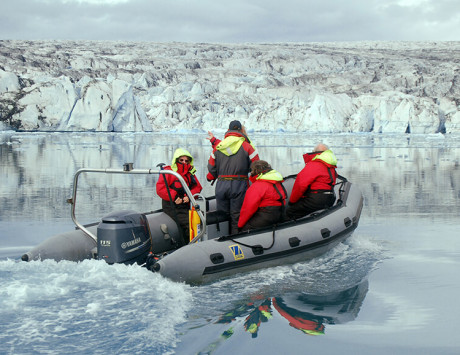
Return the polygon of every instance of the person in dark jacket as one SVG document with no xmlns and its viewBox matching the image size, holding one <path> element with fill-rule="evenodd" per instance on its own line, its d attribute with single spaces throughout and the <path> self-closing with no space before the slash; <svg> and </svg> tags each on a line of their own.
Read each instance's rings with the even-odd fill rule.
<svg viewBox="0 0 460 355">
<path fill-rule="evenodd" d="M 182 229 L 183 245 L 188 244 L 189 240 L 189 217 L 190 201 L 178 179 L 174 175 L 168 174 L 161 174 L 156 185 L 156 191 L 158 195 L 162 200 L 162 207 L 165 213 L 175 220 L 179 224 Z M 178 148 L 175 152 L 170 166 L 164 167 L 164 170 L 171 170 L 180 174 L 185 181 L 192 194 L 193 195 L 202 191 L 202 187 L 195 174 L 196 170 L 193 165 L 193 157 L 186 149 Z"/>
<path fill-rule="evenodd" d="M 222 211 L 228 214 L 230 218 L 230 233 L 234 234 L 238 232 L 238 222 L 240 211 L 246 191 L 249 185 L 248 178 L 251 162 L 259 160 L 258 154 L 256 150 L 245 133 L 244 128 L 239 121 L 232 121 L 222 141 L 212 136 L 210 140 L 213 147 L 213 151 L 208 161 L 208 168 L 207 181 L 217 181 L 215 193 L 216 197 L 217 210 Z"/>
<path fill-rule="evenodd" d="M 238 224 L 240 231 L 246 231 L 252 229 L 271 225 L 278 222 L 282 219 L 283 210 L 285 203 L 286 193 L 282 184 L 283 178 L 281 174 L 275 170 L 265 161 L 260 160 L 251 163 L 251 173 L 250 178 L 251 184 L 246 193 L 240 213 Z"/>
<path fill-rule="evenodd" d="M 306 163 L 305 167 L 298 174 L 293 186 L 288 205 L 286 210 L 286 214 L 289 219 L 297 219 L 307 215 L 315 211 L 330 207 L 335 203 L 334 187 L 337 176 L 336 170 L 337 160 L 332 151 L 325 144 L 319 144 L 312 153 L 308 153 L 303 156 Z"/>
</svg>

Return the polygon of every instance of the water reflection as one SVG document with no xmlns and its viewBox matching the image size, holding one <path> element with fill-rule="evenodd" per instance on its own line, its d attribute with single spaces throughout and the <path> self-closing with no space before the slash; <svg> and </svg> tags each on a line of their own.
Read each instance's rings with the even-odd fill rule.
<svg viewBox="0 0 460 355">
<path fill-rule="evenodd" d="M 281 296 L 259 299 L 255 299 L 248 303 L 238 304 L 232 309 L 220 316 L 216 323 L 230 324 L 232 326 L 223 333 L 221 337 L 228 338 L 234 333 L 233 325 L 239 318 L 244 318 L 243 326 L 245 331 L 251 334 L 254 339 L 262 329 L 263 323 L 269 322 L 273 317 L 273 313 L 276 312 L 288 321 L 289 325 L 308 335 L 325 335 L 326 325 L 347 323 L 353 320 L 357 317 L 358 313 L 368 291 L 368 281 L 366 280 L 346 290 L 332 292 L 325 294 L 293 293 L 288 293 Z"/>
<path fill-rule="evenodd" d="M 125 162 L 132 162 L 135 168 L 155 168 L 158 163 L 169 163 L 176 147 L 186 147 L 195 158 L 198 178 L 202 183 L 204 196 L 214 195 L 214 187 L 206 183 L 207 161 L 212 150 L 204 132 L 198 132 L 194 134 L 156 133 L 123 134 L 103 133 L 28 133 L 0 132 L 0 203 L 2 207 L 0 211 L 0 234 L 4 235 L 5 246 L 16 246 L 17 237 L 10 232 L 15 222 L 41 222 L 44 228 L 67 221 L 70 229 L 74 227 L 70 217 L 70 207 L 65 201 L 71 196 L 73 175 L 79 168 L 121 168 Z M 249 134 L 261 156 L 285 176 L 299 172 L 303 166 L 302 154 L 322 140 L 331 146 L 339 160 L 338 172 L 360 187 L 364 197 L 363 218 L 401 216 L 452 221 L 452 217 L 456 218 L 460 209 L 460 138 L 452 136 L 395 136 L 363 134 L 343 135 L 265 134 Z M 76 207 L 77 218 L 82 223 L 93 223 L 114 210 L 130 209 L 145 212 L 160 208 L 160 201 L 155 192 L 156 177 L 152 175 L 123 176 L 119 175 L 100 176 L 87 174 L 81 176 L 78 203 Z M 36 230 L 32 233 L 35 244 L 49 236 L 48 232 Z M 216 132 L 216 136 L 221 137 L 224 132 Z"/>
<path fill-rule="evenodd" d="M 338 172 L 360 186 L 365 197 L 365 213 L 375 216 L 383 212 L 397 214 L 403 213 L 409 209 L 415 213 L 438 215 L 451 214 L 460 207 L 460 140 L 452 136 L 397 136 L 393 137 L 366 134 L 360 135 L 338 135 L 252 134 L 251 137 L 261 156 L 285 176 L 299 172 L 303 166 L 302 155 L 319 141 L 324 141 L 332 147 L 339 161 Z M 124 162 L 133 162 L 135 168 L 154 168 L 159 162 L 168 163 L 176 147 L 186 147 L 196 159 L 198 179 L 206 183 L 207 161 L 212 150 L 204 132 L 193 134 L 168 134 L 154 133 L 126 134 L 96 133 L 43 133 L 31 134 L 2 132 L 0 136 L 0 173 L 2 180 L 0 187 L 0 198 L 3 208 L 0 212 L 0 220 L 11 220 L 22 219 L 26 216 L 35 220 L 69 217 L 69 208 L 64 201 L 70 196 L 72 179 L 75 172 L 82 167 L 101 168 L 121 168 Z M 150 176 L 128 180 L 118 176 L 107 179 L 86 178 L 88 200 L 81 200 L 82 218 L 92 218 L 103 215 L 119 207 L 147 211 L 158 207 L 158 200 L 155 196 L 155 178 Z M 214 186 L 204 183 L 204 195 L 214 194 Z M 433 211 L 432 205 L 439 206 Z"/>
</svg>

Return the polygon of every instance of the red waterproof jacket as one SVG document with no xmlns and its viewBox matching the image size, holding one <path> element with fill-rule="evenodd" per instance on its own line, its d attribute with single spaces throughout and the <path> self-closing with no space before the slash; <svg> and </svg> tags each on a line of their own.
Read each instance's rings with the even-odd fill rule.
<svg viewBox="0 0 460 355">
<path fill-rule="evenodd" d="M 330 149 L 312 156 L 312 158 L 298 174 L 293 187 L 290 197 L 289 202 L 294 203 L 298 201 L 307 191 L 315 192 L 322 191 L 331 191 L 336 181 L 337 175 L 336 171 L 337 159 Z"/>
<path fill-rule="evenodd" d="M 202 187 L 196 176 L 194 175 L 195 169 L 193 166 L 193 157 L 185 149 L 178 148 L 175 153 L 172 162 L 172 166 L 168 166 L 164 167 L 164 170 L 173 170 L 180 174 L 184 179 L 193 195 L 202 191 Z M 168 191 L 163 176 L 166 178 L 172 200 L 175 201 L 177 197 L 181 198 L 185 196 L 185 192 L 180 182 L 174 175 L 168 174 L 163 174 L 159 176 L 156 186 L 156 192 L 163 200 L 169 201 Z M 191 164 L 176 163 L 176 159 L 180 156 L 186 155 L 191 159 Z"/>
<path fill-rule="evenodd" d="M 320 322 L 313 319 L 307 319 L 301 317 L 305 314 L 298 312 L 298 314 L 290 314 L 279 305 L 275 298 L 273 298 L 272 303 L 274 307 L 279 313 L 279 314 L 285 318 L 289 321 L 289 325 L 306 333 L 312 335 L 319 335 L 324 334 L 325 326 Z M 309 315 L 306 312 L 305 315 Z"/>
<path fill-rule="evenodd" d="M 285 203 L 286 195 L 281 184 L 283 180 L 281 174 L 274 170 L 272 170 L 264 174 L 259 174 L 255 179 L 251 178 L 252 183 L 246 192 L 243 204 L 241 209 L 238 223 L 238 227 L 242 228 L 257 211 L 260 207 L 275 206 L 280 206 Z M 280 195 L 275 188 L 275 184 L 282 197 L 282 202 Z"/>
</svg>

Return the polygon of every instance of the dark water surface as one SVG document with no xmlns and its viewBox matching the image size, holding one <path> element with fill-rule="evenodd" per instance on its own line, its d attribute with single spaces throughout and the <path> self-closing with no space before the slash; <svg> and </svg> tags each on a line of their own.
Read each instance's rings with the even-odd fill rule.
<svg viewBox="0 0 460 355">
<path fill-rule="evenodd" d="M 460 347 L 459 271 L 460 265 L 460 137 L 436 135 L 333 135 L 251 134 L 261 157 L 286 176 L 302 169 L 302 155 L 322 139 L 331 146 L 339 160 L 339 173 L 361 187 L 365 200 L 360 225 L 351 238 L 323 256 L 307 262 L 238 275 L 198 287 L 172 282 L 137 266 L 112 265 L 90 260 L 81 263 L 45 261 L 25 263 L 18 261 L 21 255 L 47 237 L 74 227 L 65 199 L 70 198 L 73 174 L 80 168 L 121 168 L 124 162 L 133 162 L 135 168 L 155 168 L 160 161 L 169 164 L 174 150 L 181 145 L 195 156 L 199 179 L 205 187 L 205 195 L 213 195 L 213 189 L 206 181 L 206 163 L 211 150 L 204 132 L 157 134 L 51 133 L 0 133 L 0 354 L 82 354 L 174 354 L 296 353 L 411 354 L 458 354 Z M 154 176 L 86 177 L 82 178 L 77 216 L 83 223 L 91 222 L 113 210 L 126 208 L 146 211 L 158 208 Z"/>
</svg>

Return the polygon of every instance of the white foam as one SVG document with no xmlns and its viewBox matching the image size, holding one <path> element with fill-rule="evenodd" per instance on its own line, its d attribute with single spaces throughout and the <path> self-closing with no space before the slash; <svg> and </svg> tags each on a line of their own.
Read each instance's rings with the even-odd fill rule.
<svg viewBox="0 0 460 355">
<path fill-rule="evenodd" d="M 49 261 L 24 263 L 7 260 L 0 262 L 0 289 L 1 319 L 8 319 L 8 327 L 4 327 L 0 352 L 16 347 L 24 349 L 34 349 L 38 346 L 45 350 L 56 349 L 68 340 L 83 353 L 105 346 L 109 354 L 112 347 L 123 352 L 140 351 L 146 349 L 151 353 L 173 347 L 177 340 L 176 325 L 185 321 L 186 313 L 193 303 L 189 285 L 172 282 L 139 266 L 108 265 L 104 262 L 91 260 L 78 263 L 65 261 L 59 262 Z M 74 338 L 84 338 L 86 342 L 78 342 Z"/>
</svg>

